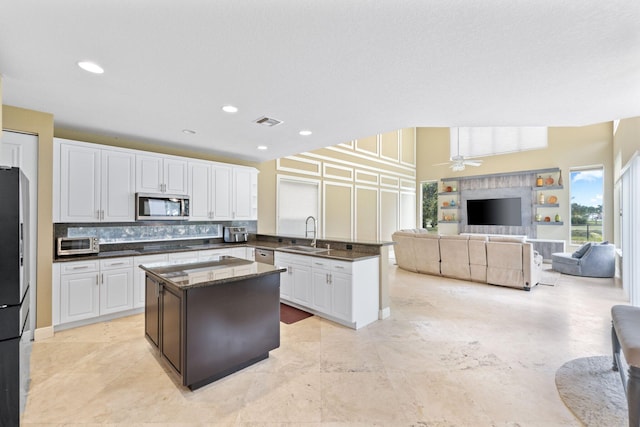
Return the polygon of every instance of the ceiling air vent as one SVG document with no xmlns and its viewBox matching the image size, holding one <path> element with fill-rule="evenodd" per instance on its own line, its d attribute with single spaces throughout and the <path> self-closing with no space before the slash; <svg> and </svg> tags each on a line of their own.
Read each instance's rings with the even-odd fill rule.
<svg viewBox="0 0 640 427">
<path fill-rule="evenodd" d="M 255 121 L 256 123 L 264 126 L 271 127 L 281 124 L 283 121 L 276 119 L 263 116 Z"/>
</svg>

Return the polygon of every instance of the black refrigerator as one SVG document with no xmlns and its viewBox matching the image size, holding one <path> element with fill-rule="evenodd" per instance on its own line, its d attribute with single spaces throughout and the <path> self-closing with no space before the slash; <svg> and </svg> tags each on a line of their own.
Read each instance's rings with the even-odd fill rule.
<svg viewBox="0 0 640 427">
<path fill-rule="evenodd" d="M 18 168 L 0 166 L 0 426 L 17 426 L 20 422 L 20 416 L 24 406 L 28 384 L 28 375 L 30 341 L 29 326 L 29 253 L 27 249 L 28 241 L 28 182 L 22 171 Z"/>
</svg>

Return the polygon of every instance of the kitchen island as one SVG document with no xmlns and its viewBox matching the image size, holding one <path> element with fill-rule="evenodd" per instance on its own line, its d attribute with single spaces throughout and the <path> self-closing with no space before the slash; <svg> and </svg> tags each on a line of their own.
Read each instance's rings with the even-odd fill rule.
<svg viewBox="0 0 640 427">
<path fill-rule="evenodd" d="M 280 347 L 279 309 L 280 295 L 280 275 L 285 269 L 229 256 L 221 256 L 214 260 L 206 262 L 146 267 L 140 264 L 146 275 L 145 335 L 149 342 L 158 349 L 158 354 L 181 379 L 182 384 L 194 390 L 266 358 L 271 350 Z"/>
</svg>

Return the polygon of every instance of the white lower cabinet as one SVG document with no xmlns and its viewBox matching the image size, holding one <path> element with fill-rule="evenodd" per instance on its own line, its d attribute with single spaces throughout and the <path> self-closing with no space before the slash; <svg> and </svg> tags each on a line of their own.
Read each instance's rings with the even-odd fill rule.
<svg viewBox="0 0 640 427">
<path fill-rule="evenodd" d="M 54 275 L 54 292 L 59 299 L 59 308 L 54 307 L 54 324 L 62 324 L 127 310 L 133 308 L 133 257 L 104 260 L 81 261 L 58 264 Z"/>
<path fill-rule="evenodd" d="M 375 257 L 352 262 L 327 258 L 285 253 L 276 251 L 274 257 L 276 266 L 288 268 L 281 276 L 280 285 L 282 301 L 291 303 L 319 315 L 356 329 L 378 320 L 379 294 L 379 258 Z"/>
<path fill-rule="evenodd" d="M 311 264 L 311 257 L 279 252 L 274 252 L 274 264 L 287 269 L 287 271 L 281 274 L 281 298 L 305 306 L 311 306 L 312 302 L 312 287 Z"/>
<path fill-rule="evenodd" d="M 153 255 L 143 255 L 134 257 L 134 272 L 135 270 L 134 279 L 134 308 L 145 307 L 145 271 L 138 267 L 143 264 L 148 267 L 152 267 L 157 265 L 166 264 L 168 260 L 168 254 L 155 254 Z"/>
</svg>

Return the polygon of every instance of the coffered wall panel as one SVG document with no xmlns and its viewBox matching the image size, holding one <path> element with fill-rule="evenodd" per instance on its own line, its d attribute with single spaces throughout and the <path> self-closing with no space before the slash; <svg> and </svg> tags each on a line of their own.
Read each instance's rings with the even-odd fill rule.
<svg viewBox="0 0 640 427">
<path fill-rule="evenodd" d="M 389 241 L 393 232 L 397 230 L 399 223 L 416 223 L 416 204 L 415 129 L 409 128 L 354 140 L 317 150 L 279 159 L 275 163 L 275 174 L 293 179 L 307 179 L 313 176 L 320 180 L 322 191 L 319 224 L 322 224 L 320 237 L 359 240 L 376 240 Z M 259 176 L 264 177 L 271 175 L 264 169 Z M 263 201 L 269 195 L 259 192 Z M 260 224 L 260 229 L 268 229 L 269 225 Z M 266 202 L 262 202 L 261 211 Z"/>
</svg>

